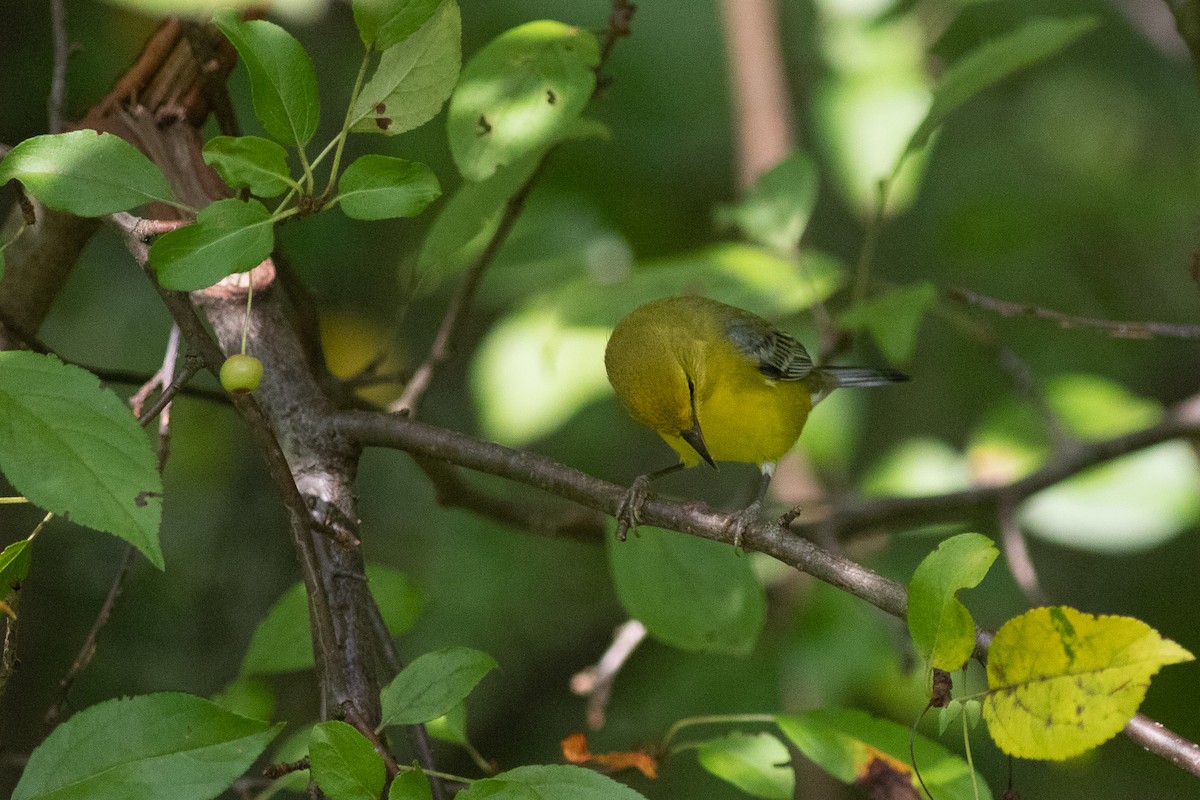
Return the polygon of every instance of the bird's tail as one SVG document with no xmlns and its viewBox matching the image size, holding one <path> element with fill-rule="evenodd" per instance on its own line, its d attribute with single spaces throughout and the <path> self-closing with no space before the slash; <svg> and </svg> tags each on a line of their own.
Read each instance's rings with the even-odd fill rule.
<svg viewBox="0 0 1200 800">
<path fill-rule="evenodd" d="M 821 370 L 826 374 L 832 387 L 872 387 L 908 381 L 910 376 L 892 369 L 863 368 L 855 367 L 826 367 Z"/>
</svg>

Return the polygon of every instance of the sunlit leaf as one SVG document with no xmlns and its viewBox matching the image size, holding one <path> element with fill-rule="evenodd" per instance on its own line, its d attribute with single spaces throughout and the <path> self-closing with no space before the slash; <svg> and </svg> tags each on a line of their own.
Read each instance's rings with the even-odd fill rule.
<svg viewBox="0 0 1200 800">
<path fill-rule="evenodd" d="M 435 174 L 424 164 L 381 155 L 370 154 L 362 156 L 349 165 L 340 178 L 336 200 L 346 215 L 354 219 L 371 220 L 416 216 L 442 193 Z"/>
<path fill-rule="evenodd" d="M 937 290 L 931 283 L 921 283 L 890 290 L 854 306 L 839 316 L 839 321 L 843 326 L 853 330 L 867 330 L 889 361 L 896 363 L 907 362 L 913 355 L 920 326 L 927 312 L 936 302 Z"/>
<path fill-rule="evenodd" d="M 941 542 L 936 550 L 924 558 L 914 573 L 908 588 L 907 616 L 909 631 L 918 652 L 928 661 L 931 668 L 949 671 L 959 670 L 970 657 L 975 645 L 975 623 L 969 611 L 957 598 L 958 590 L 976 587 L 987 573 L 999 552 L 990 539 L 979 534 L 968 533 L 952 537 Z"/>
<path fill-rule="evenodd" d="M 571 765 L 543 765 L 521 767 L 501 773 L 491 778 L 476 781 L 455 796 L 458 800 L 645 800 L 641 794 L 629 787 L 591 770 Z"/>
<path fill-rule="evenodd" d="M 793 252 L 798 246 L 816 204 L 818 188 L 818 175 L 816 166 L 807 153 L 797 151 L 761 176 L 741 201 L 718 209 L 716 215 L 718 222 L 728 226 L 736 226 L 749 239 L 784 254 Z"/>
<path fill-rule="evenodd" d="M 906 154 L 923 148 L 933 133 L 952 112 L 985 88 L 1035 63 L 1059 52 L 1099 26 L 1099 19 L 1090 15 L 1062 18 L 1036 17 L 1016 31 L 989 41 L 954 64 L 943 76 L 926 117 L 914 133 L 906 148 Z"/>
<path fill-rule="evenodd" d="M 270 255 L 274 245 L 274 222 L 269 211 L 257 200 L 242 201 L 231 198 L 214 202 L 200 211 L 194 223 L 163 234 L 150 247 L 149 258 L 157 273 L 159 282 L 166 288 L 182 291 L 189 291 L 207 288 L 231 274 L 253 269 Z"/>
<path fill-rule="evenodd" d="M 153 800 L 169 796 L 173 800 L 209 800 L 222 792 L 246 771 L 282 727 L 232 714 L 207 700 L 185 694 L 164 693 L 107 701 L 78 713 L 59 726 L 32 752 L 11 800 L 63 799 L 80 800 Z"/>
<path fill-rule="evenodd" d="M 49 208 L 87 217 L 95 217 L 128 210 L 153 201 L 175 203 L 169 183 L 161 170 L 132 145 L 116 135 L 86 130 L 32 137 L 19 143 L 0 162 L 0 186 L 12 179 L 19 180 L 26 190 Z"/>
<path fill-rule="evenodd" d="M 610 566 L 617 595 L 627 613 L 642 622 L 653 636 L 683 650 L 745 655 L 753 649 L 764 624 L 766 608 L 764 589 L 754 574 L 750 560 L 739 556 L 730 545 L 643 526 L 636 535 L 623 542 L 607 536 Z"/>
<path fill-rule="evenodd" d="M 441 0 L 354 0 L 353 5 L 354 18 L 364 45 L 371 49 L 386 50 L 402 41 L 423 26 L 438 8 Z"/>
<path fill-rule="evenodd" d="M 371 742 L 353 727 L 344 722 L 335 720 L 318 724 L 312 729 L 309 748 L 310 770 L 313 779 L 325 794 L 338 800 L 378 800 L 386 779 L 386 770 L 382 759 Z"/>
<path fill-rule="evenodd" d="M 159 539 L 163 485 L 150 442 L 125 404 L 92 373 L 49 356 L 16 350 L 0 352 L 0 469 L 11 484 L 33 504 L 86 526 L 113 534 L 131 543 L 161 570 L 164 566 Z"/>
<path fill-rule="evenodd" d="M 780 729 L 805 756 L 843 783 L 855 784 L 869 775 L 873 763 L 881 762 L 891 771 L 907 770 L 914 790 L 919 789 L 910 759 L 910 736 L 917 766 L 925 783 L 935 797 L 941 800 L 991 800 L 991 792 L 982 778 L 976 781 L 978 796 L 973 785 L 971 768 L 963 758 L 950 752 L 938 743 L 912 732 L 908 726 L 877 718 L 857 710 L 827 708 L 776 718 Z"/>
<path fill-rule="evenodd" d="M 491 177 L 499 167 L 508 165 L 555 142 L 584 109 L 595 87 L 595 68 L 599 61 L 599 46 L 591 32 L 555 21 L 545 20 L 527 23 L 499 35 L 478 52 L 463 69 L 461 79 L 451 98 L 447 123 L 450 149 L 460 172 L 467 180 L 478 181 Z"/>
<path fill-rule="evenodd" d="M 464 647 L 452 647 L 422 655 L 406 667 L 381 692 L 383 726 L 422 723 L 445 714 L 459 704 L 489 672 L 498 666 L 494 659 L 486 653 Z"/>
<path fill-rule="evenodd" d="M 1007 622 L 997 633 L 990 648 L 987 668 L 989 691 L 982 710 L 992 737 L 1003 752 L 1016 757 L 1057 760 L 1069 758 L 1101 744 L 1119 732 L 1138 709 L 1152 677 L 1165 665 L 1194 660 L 1192 654 L 1139 620 L 1120 616 L 1093 616 L 1065 606 L 1034 609 Z"/>
<path fill-rule="evenodd" d="M 905 441 L 884 455 L 869 471 L 862 484 L 864 493 L 875 495 L 923 496 L 965 489 L 969 486 L 969 477 L 965 459 L 945 443 L 935 439 L 913 438 Z"/>
<path fill-rule="evenodd" d="M 362 90 L 351 117 L 351 131 L 394 135 L 411 130 L 427 122 L 435 116 L 451 93 L 458 78 L 461 61 L 461 18 L 456 0 L 442 0 L 436 11 L 417 31 L 385 50 L 375 71 Z"/>
<path fill-rule="evenodd" d="M 256 136 L 218 136 L 205 143 L 203 153 L 204 162 L 212 167 L 230 187 L 236 189 L 247 188 L 251 193 L 260 197 L 274 197 L 286 191 L 291 185 L 286 150 L 276 142 Z"/>
<path fill-rule="evenodd" d="M 319 119 L 319 104 L 315 71 L 311 60 L 300 43 L 281 27 L 265 20 L 242 21 L 236 13 L 224 11 L 214 15 L 213 22 L 229 39 L 236 49 L 249 74 L 252 99 L 256 115 L 269 135 L 282 144 L 303 148 L 315 132 Z"/>
<path fill-rule="evenodd" d="M 290 672 L 311 668 L 314 664 L 307 600 L 303 583 L 297 583 L 284 592 L 255 631 L 242 664 L 241 674 L 266 674 Z M 412 625 L 424 605 L 424 593 L 409 580 L 405 574 L 390 567 L 371 564 L 366 567 L 368 584 L 391 635 L 396 636 Z"/>
<path fill-rule="evenodd" d="M 465 703 L 460 702 L 442 715 L 426 722 L 426 729 L 431 737 L 462 746 L 467 746 L 469 742 L 466 731 L 467 714 Z"/>
<path fill-rule="evenodd" d="M 697 751 L 697 757 L 701 765 L 712 774 L 736 786 L 749 795 L 767 800 L 791 800 L 794 796 L 795 775 L 790 765 L 791 758 L 787 749 L 779 739 L 769 733 L 748 734 L 735 731 L 725 736 L 701 742 Z"/>
<path fill-rule="evenodd" d="M 269 10 L 298 22 L 310 22 L 321 19 L 331 0 L 107 0 L 108 3 L 132 9 L 140 13 L 158 16 L 189 16 L 201 22 L 207 21 L 214 12 L 225 10 Z"/>
</svg>

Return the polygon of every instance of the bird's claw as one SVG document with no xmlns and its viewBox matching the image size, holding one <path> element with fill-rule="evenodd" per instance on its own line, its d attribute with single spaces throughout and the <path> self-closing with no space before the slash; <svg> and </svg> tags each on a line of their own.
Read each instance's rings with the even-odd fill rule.
<svg viewBox="0 0 1200 800">
<path fill-rule="evenodd" d="M 629 530 L 635 532 L 641 521 L 640 515 L 647 499 L 650 482 L 650 475 L 641 475 L 636 478 L 618 505 L 616 513 L 617 526 L 616 531 L 616 536 L 619 541 L 626 541 Z"/>
<path fill-rule="evenodd" d="M 742 540 L 747 529 L 757 521 L 761 510 L 761 502 L 757 500 L 743 509 L 730 516 L 725 528 L 733 534 L 733 545 L 735 550 L 743 549 Z"/>
</svg>

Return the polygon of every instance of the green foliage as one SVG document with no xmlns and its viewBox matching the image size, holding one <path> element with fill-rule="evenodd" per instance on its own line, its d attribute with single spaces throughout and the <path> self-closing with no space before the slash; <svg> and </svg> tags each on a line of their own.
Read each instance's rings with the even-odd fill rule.
<svg viewBox="0 0 1200 800">
<path fill-rule="evenodd" d="M 254 136 L 217 136 L 205 143 L 203 153 L 205 163 L 212 167 L 226 184 L 235 189 L 247 188 L 252 194 L 266 198 L 277 196 L 296 184 L 291 180 L 287 162 L 287 152 L 282 146 L 270 140 Z"/>
<path fill-rule="evenodd" d="M 314 664 L 307 602 L 303 583 L 296 583 L 281 595 L 256 630 L 243 660 L 241 673 L 245 675 L 260 675 L 290 672 L 312 668 Z M 425 594 L 400 571 L 381 565 L 368 565 L 366 569 L 370 587 L 390 634 L 395 636 L 410 628 L 424 606 Z"/>
<path fill-rule="evenodd" d="M 868 331 L 884 355 L 893 363 L 903 363 L 909 361 L 915 352 L 919 328 L 928 310 L 936 304 L 938 290 L 930 283 L 921 283 L 890 290 L 855 306 L 840 315 L 839 322 L 848 329 Z"/>
<path fill-rule="evenodd" d="M 251 270 L 270 255 L 274 245 L 274 218 L 258 200 L 243 201 L 231 198 L 214 202 L 200 211 L 195 223 L 167 232 L 152 244 L 149 253 L 150 264 L 156 269 L 159 281 L 165 288 L 186 291 L 205 288 L 233 273 Z"/>
<path fill-rule="evenodd" d="M 354 18 L 364 45 L 369 49 L 386 50 L 402 41 L 414 33 L 429 20 L 441 4 L 441 0 L 354 0 L 353 5 Z"/>
<path fill-rule="evenodd" d="M 420 768 L 403 772 L 396 776 L 389 789 L 388 800 L 432 800 L 432 792 L 427 775 Z"/>
<path fill-rule="evenodd" d="M 697 753 L 698 762 L 712 774 L 738 787 L 749 795 L 767 800 L 789 800 L 794 797 L 794 773 L 789 764 L 790 755 L 784 744 L 775 736 L 767 733 L 748 734 L 735 731 L 724 736 L 699 743 Z"/>
<path fill-rule="evenodd" d="M 1068 18 L 1036 17 L 1018 30 L 988 42 L 958 61 L 946 72 L 934 94 L 933 102 L 925 118 L 914 133 L 905 150 L 906 155 L 924 147 L 936 130 L 952 112 L 984 89 L 1017 72 L 1058 53 L 1098 26 L 1098 19 L 1088 16 L 1078 16 Z"/>
<path fill-rule="evenodd" d="M 1148 688 L 1150 678 L 1166 665 L 1195 660 L 1192 654 L 1135 618 L 1104 615 L 1098 617 L 1064 606 L 1034 609 L 1009 621 L 995 634 L 988 658 L 988 693 L 982 708 L 992 738 L 1005 753 L 1020 758 L 1063 760 L 1100 745 L 1119 732 L 1136 712 Z"/>
<path fill-rule="evenodd" d="M 155 201 L 176 205 L 171 188 L 162 172 L 131 144 L 115 135 L 87 130 L 80 130 L 67 133 L 32 137 L 16 145 L 0 163 L 0 185 L 14 179 L 20 181 L 26 191 L 50 208 L 88 217 L 96 217 L 127 210 Z"/>
<path fill-rule="evenodd" d="M 817 165 L 807 153 L 797 151 L 777 164 L 759 178 L 743 199 L 732 205 L 718 207 L 714 217 L 720 225 L 737 227 L 749 240 L 786 255 L 795 251 L 798 247 L 817 201 L 819 183 Z"/>
<path fill-rule="evenodd" d="M 540 800 L 644 800 L 643 796 L 634 790 L 592 770 L 566 765 L 546 765 L 521 767 L 501 773 L 492 778 L 476 781 L 456 796 L 457 800 Z"/>
<path fill-rule="evenodd" d="M 804 755 L 838 780 L 851 784 L 865 777 L 873 762 L 881 761 L 883 765 L 910 779 L 915 790 L 918 786 L 910 758 L 910 742 L 915 758 L 915 765 L 932 794 L 940 800 L 991 800 L 991 794 L 985 782 L 976 779 L 966 761 L 936 743 L 910 731 L 908 727 L 886 720 L 872 717 L 860 711 L 824 707 L 797 715 L 780 716 L 777 721 L 782 732 Z"/>
<path fill-rule="evenodd" d="M 311 776 L 322 791 L 335 800 L 378 800 L 383 790 L 386 778 L 385 764 L 371 742 L 347 723 L 335 720 L 318 724 L 312 729 L 309 750 Z"/>
<path fill-rule="evenodd" d="M 435 116 L 450 95 L 458 78 L 461 65 L 461 18 L 456 0 L 443 0 L 434 13 L 417 31 L 384 51 L 372 76 L 363 88 L 350 113 L 348 128 L 356 132 L 379 133 L 391 136 L 406 132 L 426 123 Z"/>
<path fill-rule="evenodd" d="M 909 631 L 918 652 L 932 668 L 947 671 L 959 670 L 970 657 L 975 645 L 975 623 L 969 611 L 957 598 L 958 590 L 976 587 L 987 573 L 999 553 L 990 539 L 979 534 L 962 534 L 943 541 L 917 568 L 909 585 L 907 615 Z"/>
<path fill-rule="evenodd" d="M 336 199 L 345 214 L 351 218 L 363 220 L 376 220 L 417 215 L 441 194 L 440 186 L 434 173 L 424 164 L 381 155 L 364 155 L 349 165 L 339 180 L 339 193 Z"/>
<path fill-rule="evenodd" d="M 226 788 L 250 766 L 282 727 L 235 715 L 206 700 L 185 694 L 163 693 L 105 702 L 78 713 L 59 726 L 34 750 L 11 800 L 104 800 L 117 797 L 140 800 L 169 797 L 181 800 L 209 800 Z"/>
<path fill-rule="evenodd" d="M 754 574 L 749 558 L 741 556 L 729 545 L 686 536 L 676 532 L 643 527 L 625 542 L 619 542 L 612 536 L 606 536 L 615 591 L 626 612 L 643 623 L 656 638 L 680 649 L 745 656 L 754 648 L 765 621 L 766 603 L 763 588 Z"/>
<path fill-rule="evenodd" d="M 28 573 L 31 561 L 31 552 L 29 548 L 30 540 L 22 539 L 11 543 L 0 552 L 0 599 L 9 592 L 12 587 L 23 581 Z"/>
<path fill-rule="evenodd" d="M 31 502 L 58 515 L 69 515 L 76 523 L 111 533 L 131 543 L 161 570 L 164 566 L 159 539 L 163 486 L 149 442 L 126 405 L 86 370 L 59 362 L 56 358 L 22 351 L 0 351 L 0 469 L 13 486 Z"/>
<path fill-rule="evenodd" d="M 241 21 L 235 12 L 220 12 L 213 17 L 213 21 L 235 47 L 249 74 L 252 97 L 255 113 L 267 133 L 278 142 L 302 150 L 316 131 L 320 113 L 315 72 L 310 58 L 298 41 L 278 25 L 264 20 Z"/>
<path fill-rule="evenodd" d="M 556 21 L 530 22 L 503 33 L 478 52 L 463 69 L 462 77 L 450 101 L 448 124 L 449 147 L 461 174 L 469 181 L 481 181 L 493 176 L 498 168 L 510 164 L 559 140 L 583 111 L 595 88 L 595 69 L 599 61 L 599 46 L 591 33 Z"/>
<path fill-rule="evenodd" d="M 381 692 L 383 726 L 423 723 L 446 714 L 457 706 L 489 672 L 498 666 L 494 659 L 486 653 L 463 647 L 452 647 L 422 655 L 406 667 Z"/>
</svg>

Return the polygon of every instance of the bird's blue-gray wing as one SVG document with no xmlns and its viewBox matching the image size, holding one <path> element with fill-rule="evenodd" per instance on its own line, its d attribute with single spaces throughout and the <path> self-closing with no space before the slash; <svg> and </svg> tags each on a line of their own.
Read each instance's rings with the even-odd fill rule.
<svg viewBox="0 0 1200 800">
<path fill-rule="evenodd" d="M 758 320 L 733 319 L 726 325 L 726 333 L 735 347 L 757 361 L 759 371 L 770 380 L 803 380 L 812 373 L 814 365 L 804 346 L 792 336 Z"/>
</svg>

